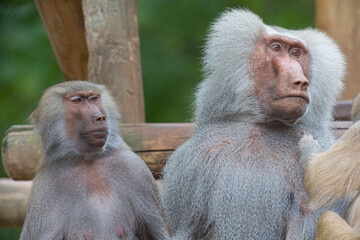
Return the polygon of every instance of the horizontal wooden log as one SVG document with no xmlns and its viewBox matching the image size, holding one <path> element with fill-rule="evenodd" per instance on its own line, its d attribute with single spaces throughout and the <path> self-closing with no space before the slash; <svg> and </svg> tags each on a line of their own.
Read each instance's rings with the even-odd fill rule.
<svg viewBox="0 0 360 240">
<path fill-rule="evenodd" d="M 192 135 L 192 124 L 124 124 L 120 125 L 120 133 L 125 141 L 132 149 L 136 153 L 145 161 L 155 177 L 158 177 L 167 159 L 174 149 L 175 149 Z M 40 141 L 36 136 L 31 125 L 13 126 L 7 132 L 3 140 L 2 159 L 4 168 L 9 177 L 15 180 L 31 180 L 36 174 L 41 162 L 42 154 L 42 149 Z"/>
<path fill-rule="evenodd" d="M 330 126 L 336 138 L 340 138 L 353 124 L 353 122 L 351 121 L 333 121 L 335 122 L 331 122 Z"/>
<path fill-rule="evenodd" d="M 175 149 L 184 142 L 192 135 L 193 125 L 189 123 L 177 124 L 168 124 L 124 124 L 120 125 L 120 132 L 125 142 L 145 161 L 155 177 L 159 177 L 162 169 L 168 158 Z M 7 132 L 3 142 L 2 155 L 3 165 L 5 170 L 10 177 L 15 180 L 31 180 L 35 175 L 39 167 L 42 154 L 41 145 L 39 139 L 35 136 L 31 125 L 13 126 Z M 331 128 L 338 139 L 353 123 L 349 121 L 331 122 Z"/>
<path fill-rule="evenodd" d="M 193 124 L 124 124 L 119 127 L 123 138 L 141 158 L 145 161 L 156 177 L 160 175 L 162 169 L 167 159 L 173 151 L 175 149 L 192 135 L 193 128 Z M 4 166 L 8 174 L 15 179 L 32 179 L 41 158 L 41 147 L 33 132 L 33 127 L 29 125 L 24 126 L 13 126 L 7 132 L 3 142 L 3 160 Z M 7 179 L 0 179 L 0 227 L 21 227 L 25 217 L 27 199 L 31 186 L 31 181 L 23 182 L 17 182 Z M 332 122 L 331 127 L 336 137 L 340 137 L 353 123 L 345 120 L 340 122 Z M 161 191 L 161 182 L 157 182 Z"/>
<path fill-rule="evenodd" d="M 10 179 L 0 179 L 0 227 L 21 227 L 24 221 L 26 213 L 26 209 L 28 196 L 30 191 L 32 182 L 30 181 L 24 181 L 16 182 Z"/>
<path fill-rule="evenodd" d="M 351 119 L 350 113 L 352 108 L 353 101 L 351 100 L 340 100 L 342 101 L 337 101 L 336 105 L 334 109 L 334 119 L 338 121 L 350 121 Z"/>
<path fill-rule="evenodd" d="M 0 178 L 0 227 L 17 228 L 21 228 L 24 222 L 26 214 L 26 210 L 28 199 L 32 184 L 32 181 L 16 181 L 9 179 L 4 178 Z M 163 184 L 159 181 L 155 181 L 161 191 L 162 185 Z"/>
</svg>

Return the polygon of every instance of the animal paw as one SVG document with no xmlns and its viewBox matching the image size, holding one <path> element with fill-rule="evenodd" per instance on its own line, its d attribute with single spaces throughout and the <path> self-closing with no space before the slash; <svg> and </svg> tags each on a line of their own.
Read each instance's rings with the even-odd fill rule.
<svg viewBox="0 0 360 240">
<path fill-rule="evenodd" d="M 314 139 L 314 137 L 310 134 L 303 134 L 303 135 L 299 142 L 299 147 L 302 154 L 305 154 L 318 153 L 322 150 L 319 144 L 318 140 Z"/>
<path fill-rule="evenodd" d="M 308 161 L 310 160 L 311 154 L 316 153 L 322 152 L 322 148 L 320 146 L 318 141 L 310 134 L 303 134 L 303 135 L 298 144 L 299 145 L 300 155 L 300 164 L 302 165 L 303 169 L 306 169 L 307 167 Z"/>
</svg>

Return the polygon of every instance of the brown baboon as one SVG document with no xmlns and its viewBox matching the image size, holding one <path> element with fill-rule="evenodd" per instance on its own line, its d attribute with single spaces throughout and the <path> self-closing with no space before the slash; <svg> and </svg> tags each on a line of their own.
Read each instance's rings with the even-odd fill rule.
<svg viewBox="0 0 360 240">
<path fill-rule="evenodd" d="M 310 209 L 318 209 L 329 206 L 343 197 L 352 195 L 360 190 L 360 120 L 360 94 L 355 98 L 351 112 L 351 116 L 354 123 L 336 143 L 330 148 L 325 150 L 320 147 L 318 141 L 310 135 L 306 135 L 301 139 L 299 143 L 302 154 L 301 162 L 305 170 L 305 178 L 306 188 L 311 200 L 310 205 Z M 319 221 L 317 239 L 321 240 L 330 239 L 356 239 L 354 238 L 347 238 L 348 234 L 356 235 L 360 240 L 360 195 L 358 194 L 350 204 L 345 216 L 345 220 L 340 221 L 338 216 L 334 213 L 325 214 L 321 217 L 322 221 Z M 345 237 L 339 238 L 343 233 Z M 346 224 L 350 225 L 346 227 L 342 227 Z"/>
<path fill-rule="evenodd" d="M 328 211 L 323 214 L 322 215 L 319 220 L 317 230 L 316 240 L 360 240 L 360 234 L 355 232 L 339 215 L 334 212 L 330 211 Z"/>
</svg>

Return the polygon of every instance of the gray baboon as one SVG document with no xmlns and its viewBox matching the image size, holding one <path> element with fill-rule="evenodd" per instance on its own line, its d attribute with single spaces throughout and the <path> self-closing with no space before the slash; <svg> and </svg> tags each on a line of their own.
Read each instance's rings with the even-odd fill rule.
<svg viewBox="0 0 360 240">
<path fill-rule="evenodd" d="M 272 26 L 265 25 L 259 17 L 248 11 L 240 9 L 228 10 L 218 18 L 212 26 L 204 50 L 204 79 L 199 86 L 196 95 L 195 130 L 193 136 L 175 151 L 165 167 L 163 185 L 163 198 L 171 231 L 176 239 L 315 239 L 316 225 L 318 218 L 323 211 L 312 211 L 308 206 L 309 199 L 303 183 L 304 170 L 299 163 L 300 153 L 298 147 L 298 142 L 304 132 L 310 133 L 319 140 L 321 147 L 328 148 L 333 144 L 334 138 L 328 125 L 332 118 L 332 109 L 343 86 L 342 80 L 345 69 L 344 59 L 337 45 L 323 33 L 312 29 L 294 31 Z M 343 215 L 347 203 L 341 201 L 331 208 Z"/>
<path fill-rule="evenodd" d="M 142 239 L 150 240 L 167 239 L 167 229 L 164 222 L 163 211 L 160 205 L 160 198 L 156 183 L 146 165 L 123 141 L 118 133 L 118 123 L 119 115 L 116 107 L 109 93 L 104 86 L 82 81 L 73 81 L 63 83 L 50 87 L 44 94 L 38 106 L 31 117 L 40 136 L 44 147 L 44 157 L 42 166 L 34 181 L 30 196 L 27 215 L 20 239 L 25 240 L 102 239 Z"/>
</svg>

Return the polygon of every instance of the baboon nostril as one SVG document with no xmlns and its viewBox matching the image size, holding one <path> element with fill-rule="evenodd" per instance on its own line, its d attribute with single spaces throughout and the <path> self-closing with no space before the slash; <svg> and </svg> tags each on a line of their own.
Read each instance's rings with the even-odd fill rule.
<svg viewBox="0 0 360 240">
<path fill-rule="evenodd" d="M 96 118 L 96 121 L 106 121 L 106 117 L 104 116 L 100 116 Z"/>
<path fill-rule="evenodd" d="M 299 86 L 308 86 L 309 84 L 308 80 L 306 79 L 299 79 L 294 81 L 294 85 Z"/>
</svg>

